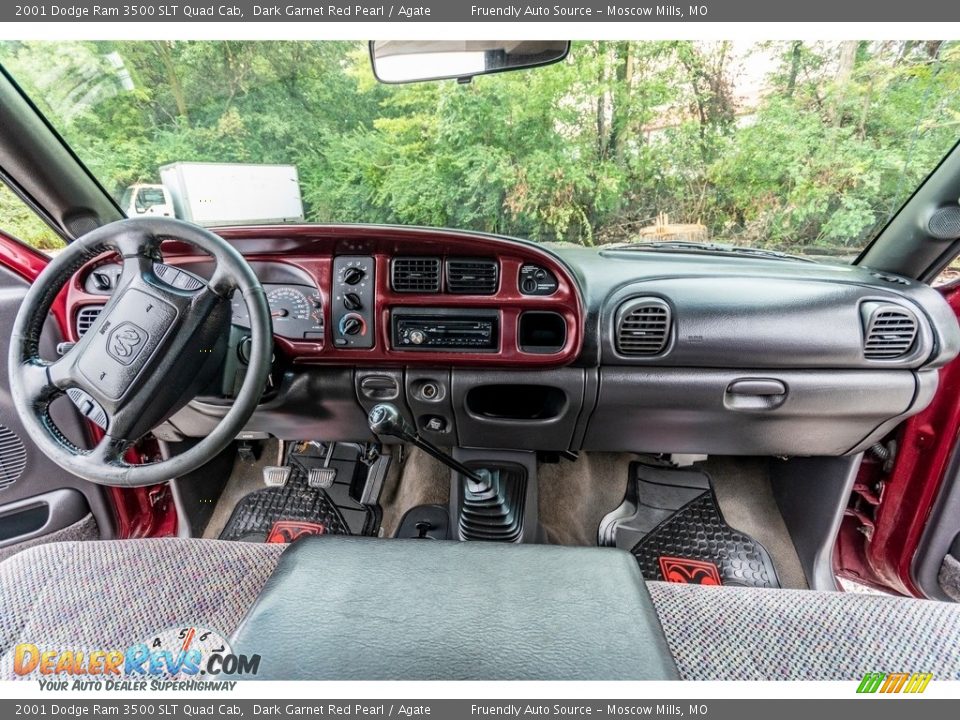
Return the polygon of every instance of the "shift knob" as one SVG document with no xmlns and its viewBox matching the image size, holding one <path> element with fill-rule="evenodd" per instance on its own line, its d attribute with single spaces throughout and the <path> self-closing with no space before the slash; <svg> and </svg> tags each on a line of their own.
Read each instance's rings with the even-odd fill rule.
<svg viewBox="0 0 960 720">
<path fill-rule="evenodd" d="M 412 441 L 416 436 L 415 430 L 411 428 L 395 405 L 388 403 L 379 403 L 372 408 L 368 416 L 368 423 L 372 432 L 378 435 L 386 435 L 398 437 L 405 440 Z"/>
<path fill-rule="evenodd" d="M 446 453 L 434 444 L 419 436 L 415 428 L 411 427 L 394 404 L 386 403 L 380 403 L 373 407 L 368 416 L 368 424 L 371 431 L 377 435 L 393 436 L 410 443 L 421 449 L 457 472 L 476 483 L 478 487 L 489 487 L 489 472 L 482 476 L 473 470 Z"/>
</svg>

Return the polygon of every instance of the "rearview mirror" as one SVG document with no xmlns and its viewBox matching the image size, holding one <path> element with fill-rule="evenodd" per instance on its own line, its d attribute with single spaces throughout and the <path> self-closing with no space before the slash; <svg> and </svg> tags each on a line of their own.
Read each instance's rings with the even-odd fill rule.
<svg viewBox="0 0 960 720">
<path fill-rule="evenodd" d="M 552 64 L 565 58 L 569 51 L 570 41 L 447 41 L 392 40 L 370 42 L 370 53 L 374 74 L 381 82 L 393 84 L 431 80 L 450 79 L 468 83 L 473 76 Z"/>
</svg>

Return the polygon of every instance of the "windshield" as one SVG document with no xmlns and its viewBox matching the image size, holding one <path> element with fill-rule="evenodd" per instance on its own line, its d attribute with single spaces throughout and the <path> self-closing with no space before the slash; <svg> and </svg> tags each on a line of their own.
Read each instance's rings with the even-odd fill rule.
<svg viewBox="0 0 960 720">
<path fill-rule="evenodd" d="M 928 41 L 770 42 L 575 42 L 566 60 L 550 67 L 476 78 L 468 84 L 445 82 L 392 86 L 375 81 L 365 42 L 132 42 L 0 42 L 0 60 L 127 214 L 164 214 L 213 225 L 308 221 L 434 225 L 514 235 L 537 241 L 588 245 L 675 241 L 724 243 L 849 260 L 866 245 L 960 137 L 960 43 Z"/>
</svg>

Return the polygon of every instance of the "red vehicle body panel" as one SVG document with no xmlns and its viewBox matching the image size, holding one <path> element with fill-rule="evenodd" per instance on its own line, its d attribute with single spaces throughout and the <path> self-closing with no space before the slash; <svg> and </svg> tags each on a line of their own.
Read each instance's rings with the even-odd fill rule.
<svg viewBox="0 0 960 720">
<path fill-rule="evenodd" d="M 937 498 L 960 433 L 960 362 L 955 360 L 940 370 L 940 386 L 930 406 L 904 423 L 897 433 L 897 454 L 891 472 L 885 473 L 880 462 L 874 458 L 866 457 L 855 487 L 855 498 L 841 528 L 835 563 L 839 574 L 867 584 L 908 596 L 921 595 L 913 580 L 912 566 L 923 533 Z M 940 290 L 954 311 L 960 318 L 960 283 L 954 283 Z"/>
</svg>

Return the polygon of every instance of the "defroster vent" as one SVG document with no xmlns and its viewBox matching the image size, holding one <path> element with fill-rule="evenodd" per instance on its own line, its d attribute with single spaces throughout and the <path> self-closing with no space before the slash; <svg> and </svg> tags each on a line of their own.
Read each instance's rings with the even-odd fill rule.
<svg viewBox="0 0 960 720">
<path fill-rule="evenodd" d="M 663 352 L 668 342 L 671 324 L 671 313 L 669 305 L 661 299 L 648 297 L 630 300 L 624 303 L 618 311 L 616 319 L 616 349 L 620 355 L 633 357 L 654 356 Z"/>
</svg>

